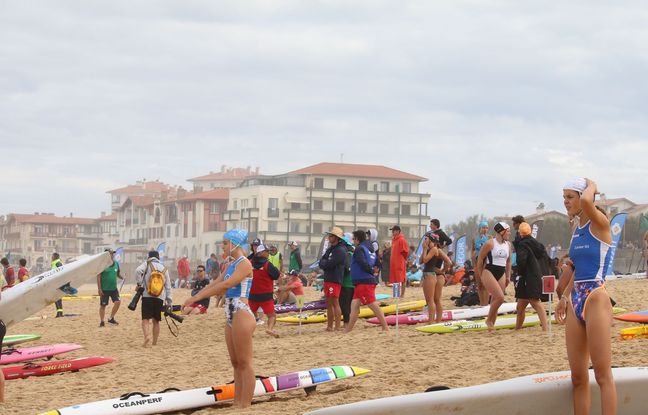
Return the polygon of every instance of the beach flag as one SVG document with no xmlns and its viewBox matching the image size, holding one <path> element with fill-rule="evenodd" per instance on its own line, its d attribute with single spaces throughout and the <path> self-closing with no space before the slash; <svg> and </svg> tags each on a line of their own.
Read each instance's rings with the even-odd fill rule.
<svg viewBox="0 0 648 415">
<path fill-rule="evenodd" d="M 454 232 L 452 232 L 449 236 L 452 241 L 453 241 L 452 243 L 448 245 L 448 252 L 455 252 L 456 244 L 456 233 Z"/>
<path fill-rule="evenodd" d="M 120 248 L 115 249 L 114 253 L 113 260 L 118 263 L 122 263 L 121 262 L 124 256 L 124 251 L 123 247 L 118 247 Z"/>
<path fill-rule="evenodd" d="M 543 226 L 544 220 L 539 220 L 532 223 L 531 227 L 532 231 L 531 235 L 534 239 L 538 239 L 540 235 Z"/>
<path fill-rule="evenodd" d="M 647 230 L 648 230 L 648 216 L 642 214 L 641 213 L 639 227 L 640 225 L 640 231 Z"/>
<path fill-rule="evenodd" d="M 466 250 L 467 246 L 466 241 L 467 235 L 463 235 L 457 239 L 455 243 L 455 253 L 454 259 L 457 266 L 462 267 L 467 259 L 466 253 L 467 254 Z"/>
<path fill-rule="evenodd" d="M 167 246 L 166 242 L 163 242 L 159 244 L 156 250 L 158 251 L 161 263 L 164 264 L 164 261 L 166 256 Z"/>
<path fill-rule="evenodd" d="M 606 272 L 606 276 L 613 275 L 614 273 L 614 264 L 616 249 L 619 241 L 621 237 L 624 225 L 627 217 L 627 213 L 620 213 L 615 215 L 612 219 L 610 223 L 610 227 L 612 235 L 612 244 L 610 248 L 610 261 L 609 266 Z"/>
<path fill-rule="evenodd" d="M 416 249 L 415 254 L 416 259 L 415 263 L 418 267 L 420 264 L 420 259 L 423 253 L 423 244 L 426 237 L 424 235 L 420 240 Z"/>
</svg>

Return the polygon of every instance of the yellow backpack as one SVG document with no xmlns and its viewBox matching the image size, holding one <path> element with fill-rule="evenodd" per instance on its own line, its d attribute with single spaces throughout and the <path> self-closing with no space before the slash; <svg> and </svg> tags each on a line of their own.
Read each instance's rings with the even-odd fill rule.
<svg viewBox="0 0 648 415">
<path fill-rule="evenodd" d="M 165 283 L 165 279 L 164 272 L 166 272 L 166 268 L 160 271 L 154 268 L 152 262 L 150 262 L 149 267 L 151 272 L 147 287 L 147 291 L 149 295 L 155 297 L 159 297 L 162 293 L 164 289 Z"/>
</svg>

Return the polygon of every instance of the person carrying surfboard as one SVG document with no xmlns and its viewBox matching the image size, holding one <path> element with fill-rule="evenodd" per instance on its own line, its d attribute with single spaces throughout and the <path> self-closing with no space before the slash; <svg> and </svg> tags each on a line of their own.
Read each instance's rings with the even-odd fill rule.
<svg viewBox="0 0 648 415">
<path fill-rule="evenodd" d="M 254 392 L 256 380 L 252 364 L 253 358 L 253 334 L 256 327 L 256 319 L 248 304 L 248 299 L 252 283 L 253 266 L 245 255 L 245 251 L 248 247 L 248 234 L 246 230 L 235 228 L 226 232 L 223 237 L 222 247 L 224 254 L 233 259 L 225 270 L 216 280 L 199 292 L 185 301 L 185 307 L 203 299 L 215 295 L 225 295 L 225 313 L 226 317 L 225 332 L 225 338 L 228 351 L 234 372 L 234 381 L 235 387 L 234 406 L 238 408 L 250 407 Z"/>
<path fill-rule="evenodd" d="M 573 225 L 573 234 L 570 245 L 569 255 L 573 265 L 573 273 L 567 273 L 570 277 L 567 282 L 564 274 L 559 285 L 563 287 L 573 285 L 570 297 L 565 291 L 559 292 L 560 298 L 556 311 L 556 318 L 559 323 L 566 323 L 566 345 L 573 388 L 573 406 L 575 415 L 589 414 L 591 405 L 588 367 L 590 359 L 600 391 L 602 415 L 617 414 L 617 393 L 611 367 L 612 363 L 611 337 L 612 307 L 609 296 L 604 286 L 606 272 L 610 264 L 612 237 L 609 219 L 605 213 L 597 208 L 594 202 L 595 196 L 598 191 L 596 183 L 587 178 L 579 178 L 569 181 L 563 188 L 563 198 L 565 207 Z"/>
</svg>

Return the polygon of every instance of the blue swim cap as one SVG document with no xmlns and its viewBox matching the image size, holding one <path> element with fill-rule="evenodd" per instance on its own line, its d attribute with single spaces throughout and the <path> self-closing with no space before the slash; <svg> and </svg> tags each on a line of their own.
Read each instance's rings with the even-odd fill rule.
<svg viewBox="0 0 648 415">
<path fill-rule="evenodd" d="M 224 234 L 223 238 L 231 242 L 237 247 L 241 247 L 245 250 L 247 245 L 248 232 L 245 230 L 239 228 L 235 228 L 228 231 Z"/>
<path fill-rule="evenodd" d="M 489 227 L 488 221 L 484 220 L 479 223 L 479 228 L 485 227 Z"/>
</svg>

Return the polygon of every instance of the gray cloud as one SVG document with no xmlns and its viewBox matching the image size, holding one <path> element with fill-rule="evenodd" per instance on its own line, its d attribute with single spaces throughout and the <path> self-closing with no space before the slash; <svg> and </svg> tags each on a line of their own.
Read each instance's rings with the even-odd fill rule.
<svg viewBox="0 0 648 415">
<path fill-rule="evenodd" d="M 552 5 L 545 2 L 391 2 L 211 1 L 80 2 L 6 2 L 0 17 L 0 140 L 4 153 L 0 212 L 45 210 L 91 216 L 110 207 L 105 191 L 144 178 L 186 185 L 185 179 L 218 169 L 220 165 L 261 166 L 263 172 L 280 173 L 322 161 L 338 161 L 342 152 L 346 162 L 384 164 L 430 178 L 422 188 L 432 194 L 433 213 L 447 223 L 479 211 L 489 215 L 531 212 L 539 200 L 560 211 L 562 183 L 570 176 L 586 175 L 597 180 L 608 196 L 626 196 L 639 203 L 648 201 L 644 186 L 636 185 L 646 174 L 646 86 L 642 79 L 647 68 L 648 8 L 634 2 L 574 2 Z"/>
</svg>

